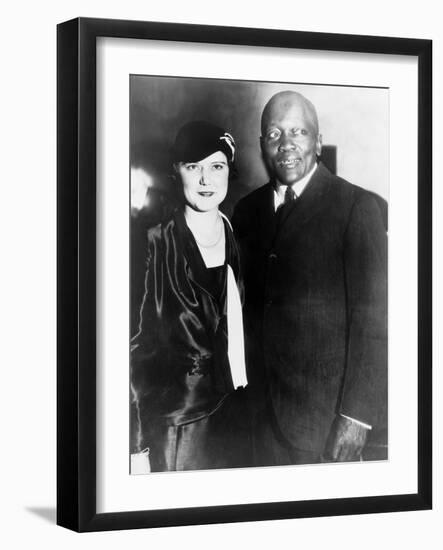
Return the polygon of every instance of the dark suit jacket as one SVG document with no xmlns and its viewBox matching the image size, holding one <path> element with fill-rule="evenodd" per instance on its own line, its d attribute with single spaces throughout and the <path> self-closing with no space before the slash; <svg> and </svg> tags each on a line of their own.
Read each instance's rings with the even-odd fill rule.
<svg viewBox="0 0 443 550">
<path fill-rule="evenodd" d="M 274 214 L 273 189 L 271 182 L 257 189 L 239 202 L 234 213 L 233 223 L 236 236 L 240 244 L 245 282 L 245 323 L 247 338 L 248 378 L 251 386 L 266 388 L 279 434 L 290 444 L 298 448 L 322 453 L 335 414 L 340 413 L 377 427 L 386 417 L 387 385 L 387 238 L 381 209 L 374 195 L 333 175 L 321 162 L 301 196 L 278 215 Z"/>
</svg>

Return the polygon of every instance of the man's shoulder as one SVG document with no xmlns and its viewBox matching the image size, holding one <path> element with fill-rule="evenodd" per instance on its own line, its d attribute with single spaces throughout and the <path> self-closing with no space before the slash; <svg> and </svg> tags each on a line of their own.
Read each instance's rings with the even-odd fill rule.
<svg viewBox="0 0 443 550">
<path fill-rule="evenodd" d="M 327 181 L 330 185 L 330 190 L 334 193 L 348 199 L 357 201 L 361 199 L 372 199 L 383 202 L 387 204 L 385 200 L 375 192 L 368 190 L 337 175 L 331 173 L 325 165 L 320 164 L 318 168 L 318 177 Z"/>
<path fill-rule="evenodd" d="M 257 188 L 239 200 L 234 208 L 232 219 L 232 223 L 234 232 L 238 238 L 245 234 L 250 232 L 251 224 L 254 225 L 258 219 L 262 210 L 272 199 L 271 192 L 272 188 L 269 182 Z"/>
<path fill-rule="evenodd" d="M 367 192 L 365 189 L 339 176 L 334 174 L 324 165 L 320 164 L 315 175 L 319 179 L 327 181 L 329 185 L 330 192 L 344 199 L 353 200 L 357 200 Z"/>
<path fill-rule="evenodd" d="M 327 170 L 327 177 L 330 183 L 329 189 L 331 194 L 329 198 L 333 200 L 331 202 L 350 211 L 357 207 L 365 209 L 367 207 L 375 209 L 375 205 L 380 212 L 386 229 L 388 225 L 388 204 L 385 199 L 375 192 L 366 189 L 356 184 L 350 182 L 345 179 L 331 173 Z"/>
<path fill-rule="evenodd" d="M 269 199 L 271 185 L 269 181 L 268 183 L 264 184 L 250 192 L 239 200 L 234 209 L 250 208 L 253 204 L 260 204 L 264 201 L 270 200 Z"/>
</svg>

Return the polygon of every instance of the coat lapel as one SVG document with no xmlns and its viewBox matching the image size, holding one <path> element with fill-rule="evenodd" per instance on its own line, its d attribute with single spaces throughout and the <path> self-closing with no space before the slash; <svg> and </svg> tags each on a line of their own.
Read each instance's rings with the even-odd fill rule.
<svg viewBox="0 0 443 550">
<path fill-rule="evenodd" d="M 288 224 L 290 224 L 291 230 L 295 230 L 310 220 L 324 205 L 323 199 L 329 188 L 331 180 L 331 172 L 326 168 L 321 162 L 300 197 L 299 197 L 290 204 L 283 206 L 283 210 L 278 217 L 278 233 Z"/>
<path fill-rule="evenodd" d="M 177 238 L 181 244 L 181 249 L 183 253 L 186 264 L 185 266 L 189 279 L 194 282 L 197 286 L 208 294 L 215 300 L 210 291 L 209 275 L 205 264 L 194 237 L 187 225 L 182 211 L 176 209 L 174 216 L 177 232 Z"/>
<path fill-rule="evenodd" d="M 178 211 L 175 214 L 176 225 L 187 265 L 187 273 L 190 280 L 211 297 L 215 307 L 218 306 L 218 301 L 211 291 L 211 280 L 209 271 L 204 262 L 203 258 L 193 235 L 187 224 L 182 212 Z M 237 280 L 239 273 L 239 266 L 238 253 L 236 250 L 236 246 L 232 232 L 229 228 L 228 223 L 223 219 L 225 234 L 225 263 L 229 263 L 232 267 Z M 225 297 L 226 289 L 226 281 L 225 279 L 221 298 Z"/>
</svg>

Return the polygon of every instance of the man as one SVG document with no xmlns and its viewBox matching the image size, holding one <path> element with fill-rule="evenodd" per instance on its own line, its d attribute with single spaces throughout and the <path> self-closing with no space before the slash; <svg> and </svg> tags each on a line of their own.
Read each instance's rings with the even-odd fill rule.
<svg viewBox="0 0 443 550">
<path fill-rule="evenodd" d="M 360 459 L 369 434 L 377 431 L 385 422 L 387 394 L 387 239 L 379 197 L 331 174 L 318 159 L 322 145 L 315 108 L 303 95 L 286 90 L 273 96 L 263 110 L 260 144 L 271 180 L 240 201 L 234 211 L 233 224 L 241 248 L 245 283 L 245 328 L 247 336 L 248 378 L 255 391 L 258 464 L 296 464 Z"/>
</svg>

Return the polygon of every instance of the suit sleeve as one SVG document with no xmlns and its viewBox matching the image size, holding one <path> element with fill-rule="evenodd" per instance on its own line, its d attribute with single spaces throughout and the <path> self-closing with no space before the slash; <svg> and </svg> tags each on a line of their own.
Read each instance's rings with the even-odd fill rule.
<svg viewBox="0 0 443 550">
<path fill-rule="evenodd" d="M 387 238 L 384 221 L 378 204 L 368 193 L 357 200 L 352 209 L 344 240 L 344 260 L 348 324 L 346 365 L 339 413 L 373 426 L 378 426 L 386 414 L 387 400 Z"/>
</svg>

